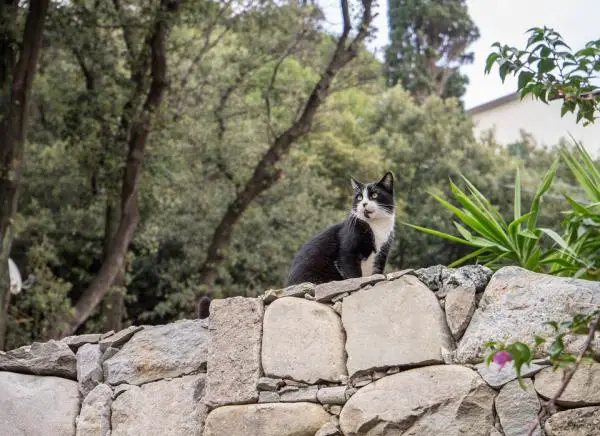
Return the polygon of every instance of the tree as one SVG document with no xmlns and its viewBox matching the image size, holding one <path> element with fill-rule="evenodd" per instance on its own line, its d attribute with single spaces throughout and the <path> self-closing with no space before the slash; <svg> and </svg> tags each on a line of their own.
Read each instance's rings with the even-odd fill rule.
<svg viewBox="0 0 600 436">
<path fill-rule="evenodd" d="M 473 52 L 467 52 L 468 46 L 479 38 L 479 31 L 469 15 L 465 0 L 389 0 L 389 32 L 390 44 L 386 51 L 386 73 L 388 85 L 393 86 L 399 83 L 419 101 L 430 95 L 436 95 L 444 98 L 451 97 L 460 97 L 465 93 L 468 77 L 459 73 L 459 66 L 473 62 Z"/>
<path fill-rule="evenodd" d="M 2 118 L 0 122 L 0 192 L 0 351 L 4 346 L 8 305 L 10 300 L 8 263 L 15 231 L 14 224 L 20 187 L 31 92 L 41 46 L 44 27 L 49 0 L 42 0 L 29 3 L 22 36 L 18 39 L 19 19 L 22 12 L 18 1 L 11 0 L 0 3 L 0 78 L 0 102 L 2 102 Z"/>
<path fill-rule="evenodd" d="M 362 0 L 362 12 L 355 37 L 351 37 L 352 24 L 348 0 L 341 0 L 341 6 L 343 22 L 343 29 L 328 63 L 305 101 L 300 102 L 299 114 L 288 127 L 279 132 L 273 131 L 273 137 L 269 147 L 255 166 L 251 176 L 240 189 L 219 222 L 212 235 L 205 259 L 200 270 L 203 284 L 210 288 L 217 277 L 219 267 L 224 258 L 223 252 L 230 243 L 234 226 L 253 201 L 261 194 L 273 186 L 281 177 L 282 171 L 279 166 L 282 158 L 286 156 L 295 142 L 310 132 L 315 114 L 329 94 L 337 74 L 351 61 L 358 56 L 363 42 L 369 34 L 372 20 L 372 0 Z M 269 85 L 264 93 L 265 104 L 267 112 L 267 122 L 271 123 L 271 103 L 273 88 L 280 65 L 288 57 L 287 53 L 274 64 Z"/>
</svg>

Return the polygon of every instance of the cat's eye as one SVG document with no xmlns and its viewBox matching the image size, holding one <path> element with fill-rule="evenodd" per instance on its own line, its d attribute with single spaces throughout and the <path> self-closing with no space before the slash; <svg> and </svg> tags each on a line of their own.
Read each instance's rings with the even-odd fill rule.
<svg viewBox="0 0 600 436">
<path fill-rule="evenodd" d="M 372 199 L 376 199 L 378 196 L 378 194 L 376 193 L 372 193 L 371 196 Z"/>
<path fill-rule="evenodd" d="M 357 194 L 357 201 L 361 201 L 363 197 L 360 193 L 358 196 Z"/>
</svg>

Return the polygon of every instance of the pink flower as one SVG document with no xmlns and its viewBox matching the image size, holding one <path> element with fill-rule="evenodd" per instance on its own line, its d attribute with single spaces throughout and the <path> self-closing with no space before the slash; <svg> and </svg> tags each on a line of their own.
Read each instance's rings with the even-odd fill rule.
<svg viewBox="0 0 600 436">
<path fill-rule="evenodd" d="M 506 351 L 499 351 L 494 355 L 493 362 L 497 364 L 500 368 L 501 369 L 509 362 L 513 360 L 511 354 Z"/>
</svg>

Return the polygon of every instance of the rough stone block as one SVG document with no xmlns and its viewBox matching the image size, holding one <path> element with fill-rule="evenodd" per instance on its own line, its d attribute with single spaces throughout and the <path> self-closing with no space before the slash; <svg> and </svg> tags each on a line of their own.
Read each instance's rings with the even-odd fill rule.
<svg viewBox="0 0 600 436">
<path fill-rule="evenodd" d="M 24 346 L 7 352 L 0 351 L 0 370 L 17 372 L 21 373 L 39 375 L 55 376 L 67 378 L 75 380 L 77 376 L 76 361 L 75 355 L 66 343 L 59 341 L 52 340 L 42 343 L 35 342 L 31 345 Z"/>
<path fill-rule="evenodd" d="M 77 377 L 80 392 L 84 399 L 90 391 L 103 381 L 103 373 L 101 365 L 102 352 L 98 344 L 92 344 L 88 343 L 79 348 L 76 355 L 77 363 Z"/>
<path fill-rule="evenodd" d="M 567 407 L 579 407 L 600 405 L 600 363 L 593 363 L 591 364 L 580 364 L 562 395 L 556 400 L 556 404 Z M 557 369 L 555 372 L 551 367 L 541 370 L 535 377 L 535 388 L 539 395 L 547 399 L 553 397 L 562 384 L 564 373 L 563 369 Z"/>
<path fill-rule="evenodd" d="M 343 304 L 342 321 L 347 335 L 346 344 L 348 372 L 350 376 L 358 372 L 384 368 L 390 366 L 405 366 L 424 365 L 443 362 L 441 348 L 452 348 L 451 340 L 443 313 L 434 294 L 414 276 L 407 275 L 391 282 L 378 283 L 373 288 L 362 290 L 346 298 Z"/>
<path fill-rule="evenodd" d="M 111 430 L 111 408 L 113 392 L 109 386 L 105 384 L 99 384 L 86 396 L 83 402 L 80 413 L 76 420 L 76 436 L 110 436 Z"/>
<path fill-rule="evenodd" d="M 478 436 L 488 436 L 488 432 L 494 422 L 493 409 L 494 391 L 473 371 L 460 366 L 450 365 L 440 365 L 413 369 L 383 378 L 361 389 L 347 401 L 340 415 L 340 426 L 345 436 L 373 436 L 386 434 L 431 435 L 457 436 L 461 435 Z"/>
<path fill-rule="evenodd" d="M 475 310 L 476 305 L 475 302 L 476 291 L 474 286 L 460 286 L 450 289 L 445 299 L 445 309 L 447 324 L 455 340 L 460 339 L 467 327 Z"/>
<path fill-rule="evenodd" d="M 204 389 L 205 374 L 186 376 L 169 380 L 163 380 L 138 386 L 132 386 L 113 401 L 111 422 L 112 426 L 111 436 L 134 436 L 145 435 L 178 436 L 186 435 L 197 436 L 202 435 L 203 423 L 207 413 L 207 409 L 202 400 Z"/>
<path fill-rule="evenodd" d="M 113 356 L 103 362 L 104 378 L 106 383 L 113 385 L 124 383 L 139 385 L 145 383 L 169 377 L 175 377 L 196 372 L 206 367 L 207 355 L 208 330 L 201 326 L 200 320 L 184 320 L 161 326 L 148 327 L 138 332 Z"/>
<path fill-rule="evenodd" d="M 600 423 L 600 407 L 585 407 L 575 409 L 562 411 L 554 414 L 546 420 L 544 428 L 547 436 L 591 436 L 599 433 Z"/>
<path fill-rule="evenodd" d="M 456 356 L 456 363 L 479 363 L 484 360 L 486 350 L 484 344 L 490 340 L 502 340 L 508 342 L 519 341 L 530 344 L 535 334 L 547 335 L 551 329 L 543 323 L 552 320 L 559 322 L 571 319 L 575 313 L 589 313 L 600 305 L 600 282 L 595 282 L 577 279 L 557 277 L 531 272 L 518 267 L 504 267 L 495 273 L 488 285 L 467 329 L 458 345 Z M 586 339 L 582 337 L 572 342 L 565 340 L 565 347 L 568 352 L 577 353 L 581 347 L 582 341 Z M 542 357 L 543 352 L 537 352 L 535 357 Z M 595 344 L 600 346 L 600 341 L 596 340 Z"/>
<path fill-rule="evenodd" d="M 219 407 L 211 412 L 207 417 L 204 436 L 281 436 L 285 435 L 304 436 L 314 436 L 319 429 L 328 422 L 330 415 L 319 405 L 311 403 L 273 403 L 269 404 L 256 404 Z"/>
<path fill-rule="evenodd" d="M 9 436 L 16 435 L 54 436 L 75 434 L 75 420 L 79 412 L 80 401 L 77 382 L 52 376 L 42 376 L 4 372 L 0 372 L 0 434 Z"/>
<path fill-rule="evenodd" d="M 252 299 L 240 297 L 213 300 L 211 305 L 210 322 L 210 342 L 207 372 L 207 403 L 213 406 L 254 402 L 258 400 L 257 384 L 261 374 L 260 356 L 263 314 L 263 302 L 259 299 Z M 286 298 L 275 302 L 290 300 L 303 300 L 292 298 Z"/>
<path fill-rule="evenodd" d="M 529 430 L 535 421 L 540 408 L 540 403 L 531 380 L 526 379 L 522 381 L 526 389 L 524 390 L 519 384 L 517 380 L 511 381 L 502 388 L 495 400 L 495 407 L 501 423 L 505 436 L 520 436 L 527 435 Z M 539 426 L 534 431 L 533 436 L 542 436 Z"/>
<path fill-rule="evenodd" d="M 274 377 L 287 378 L 308 383 L 316 383 L 321 380 L 335 382 L 340 380 L 340 375 L 346 375 L 344 345 L 344 335 L 340 318 L 333 309 L 323 304 L 295 298 L 286 298 L 275 301 L 267 308 L 265 314 L 262 353 L 262 364 L 266 376 Z"/>
<path fill-rule="evenodd" d="M 385 275 L 381 274 L 377 274 L 371 276 L 355 278 L 339 281 L 334 281 L 317 285 L 314 292 L 315 299 L 319 302 L 330 302 L 333 297 L 341 294 L 354 292 L 368 285 L 382 281 L 386 279 Z"/>
</svg>

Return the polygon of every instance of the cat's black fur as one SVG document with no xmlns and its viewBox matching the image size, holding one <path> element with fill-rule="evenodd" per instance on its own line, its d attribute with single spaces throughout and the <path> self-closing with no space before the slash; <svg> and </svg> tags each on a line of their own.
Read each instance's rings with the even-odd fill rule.
<svg viewBox="0 0 600 436">
<path fill-rule="evenodd" d="M 388 171 L 379 182 L 365 184 L 352 179 L 352 185 L 354 190 L 352 208 L 349 215 L 343 222 L 330 227 L 302 246 L 295 256 L 286 282 L 286 286 L 307 282 L 316 284 L 363 276 L 363 268 L 373 274 L 383 272 L 393 236 L 394 214 L 394 201 L 393 176 Z M 361 265 L 368 259 L 373 262 L 372 268 Z M 363 198 L 366 191 L 368 198 Z M 375 246 L 378 239 L 379 247 Z"/>
</svg>

